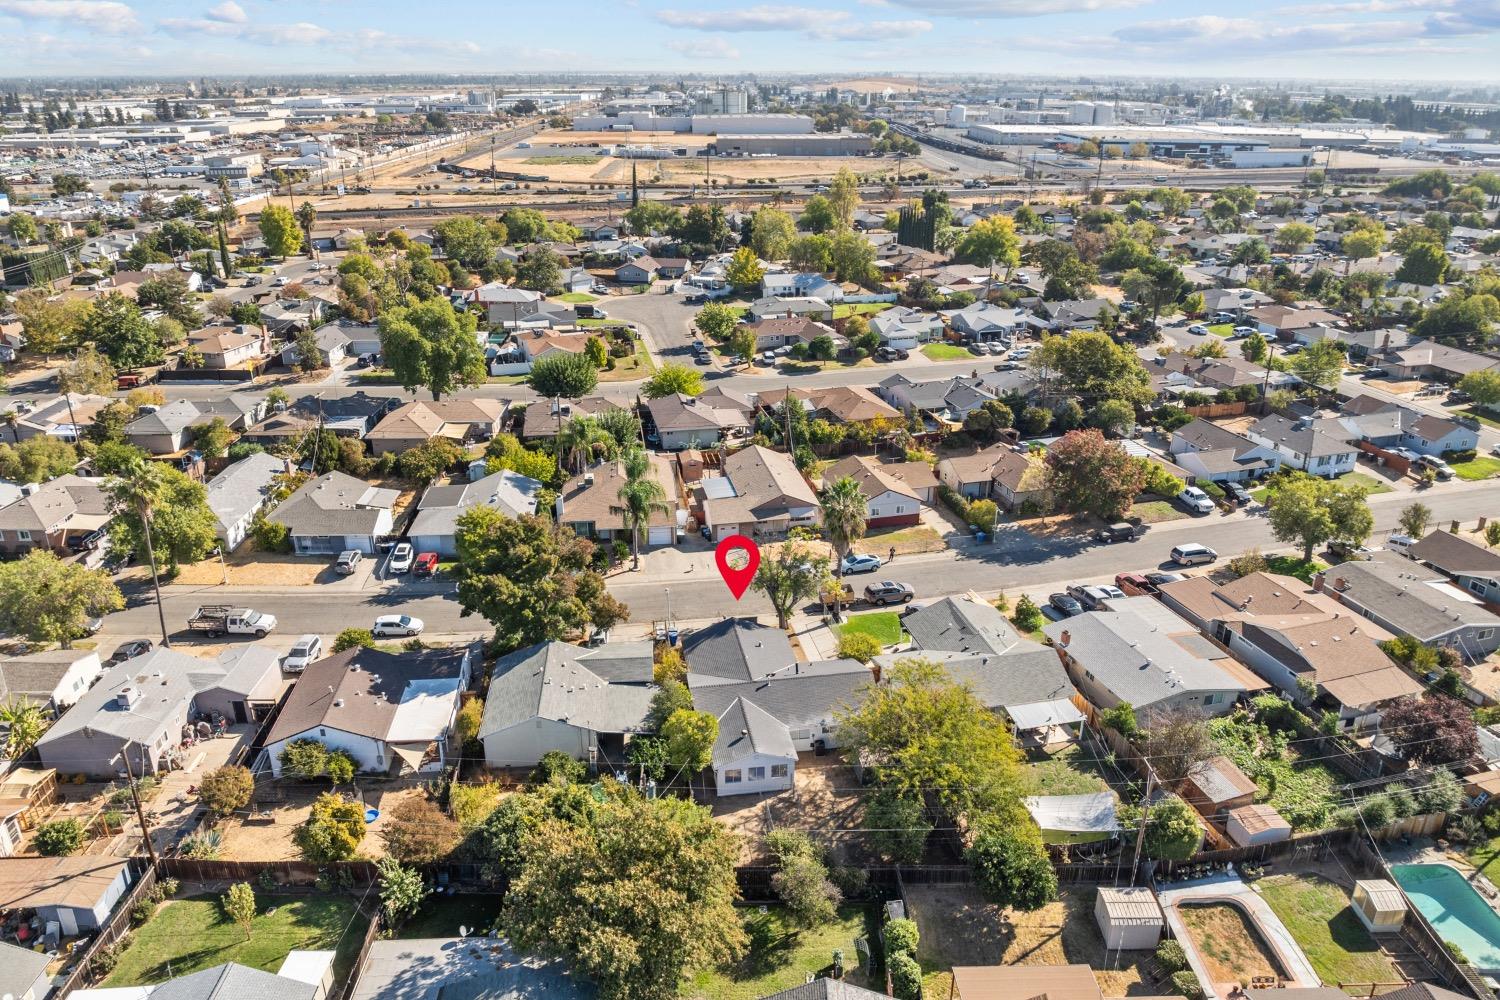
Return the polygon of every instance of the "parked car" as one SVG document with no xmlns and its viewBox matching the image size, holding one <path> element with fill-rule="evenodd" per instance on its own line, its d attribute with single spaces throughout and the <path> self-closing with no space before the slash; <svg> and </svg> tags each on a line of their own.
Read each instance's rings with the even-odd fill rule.
<svg viewBox="0 0 1500 1000">
<path fill-rule="evenodd" d="M 883 563 L 878 556 L 866 554 L 856 554 L 850 553 L 841 563 L 842 572 L 847 575 L 870 572 L 875 572 Z"/>
<path fill-rule="evenodd" d="M 1198 324 L 1196 323 L 1191 325 L 1187 329 L 1187 333 L 1198 335 L 1206 335 L 1210 332 L 1205 324 Z"/>
<path fill-rule="evenodd" d="M 1371 558 L 1373 550 L 1363 545 L 1346 540 L 1337 539 L 1330 542 L 1327 546 L 1327 551 L 1329 555 L 1342 561 L 1361 560 L 1367 560 Z"/>
<path fill-rule="evenodd" d="M 283 661 L 283 671 L 290 673 L 297 673 L 303 671 L 307 665 L 322 658 L 323 652 L 322 639 L 316 634 L 307 634 L 299 637 L 294 644 Z"/>
<path fill-rule="evenodd" d="M 290 278 L 283 276 L 277 276 L 272 282 L 272 287 L 284 287 L 290 284 Z"/>
<path fill-rule="evenodd" d="M 335 564 L 335 571 L 341 575 L 351 575 L 356 571 L 363 559 L 363 555 L 360 551 L 351 549 L 341 552 Z"/>
<path fill-rule="evenodd" d="M 377 618 L 374 623 L 371 630 L 372 635 L 377 637 L 392 636 L 416 636 L 421 634 L 425 626 L 421 619 L 404 615 L 385 615 Z"/>
<path fill-rule="evenodd" d="M 1393 534 L 1386 539 L 1385 549 L 1410 557 L 1410 548 L 1416 543 L 1416 539 L 1400 534 Z"/>
<path fill-rule="evenodd" d="M 413 574 L 417 577 L 428 577 L 433 575 L 437 572 L 439 559 L 436 552 L 424 552 L 417 555 L 413 565 Z"/>
<path fill-rule="evenodd" d="M 1248 337 L 1258 331 L 1256 327 L 1242 325 L 1238 325 L 1233 328 L 1232 333 L 1239 337 Z"/>
<path fill-rule="evenodd" d="M 1244 486 L 1237 482 L 1229 481 L 1220 484 L 1227 497 L 1237 506 L 1245 506 L 1252 502 L 1253 496 Z"/>
<path fill-rule="evenodd" d="M 1438 479 L 1445 481 L 1453 478 L 1455 474 L 1454 469 L 1441 459 L 1430 455 L 1420 455 L 1415 464 L 1418 470 L 1429 469 L 1433 471 Z"/>
<path fill-rule="evenodd" d="M 414 550 L 410 543 L 403 542 L 396 545 L 391 554 L 388 564 L 389 572 L 396 574 L 402 574 L 407 572 L 411 569 L 414 558 Z"/>
<path fill-rule="evenodd" d="M 1115 576 L 1115 586 L 1130 596 L 1154 595 L 1158 590 L 1147 578 L 1143 573 L 1120 573 Z"/>
<path fill-rule="evenodd" d="M 1089 610 L 1098 610 L 1106 600 L 1122 598 L 1126 596 L 1121 589 L 1112 585 L 1070 585 L 1067 589 L 1068 594 Z"/>
<path fill-rule="evenodd" d="M 1218 559 L 1216 551 L 1204 545 L 1197 543 L 1184 543 L 1173 548 L 1170 554 L 1172 561 L 1178 565 L 1189 566 L 1212 563 Z"/>
<path fill-rule="evenodd" d="M 1158 589 L 1167 584 L 1177 582 L 1187 578 L 1186 574 L 1166 571 L 1158 571 L 1145 574 L 1145 578 L 1150 585 Z"/>
<path fill-rule="evenodd" d="M 1119 522 L 1096 529 L 1092 534 L 1094 540 L 1106 544 L 1121 541 L 1134 541 L 1137 537 L 1135 526 L 1127 522 Z"/>
<path fill-rule="evenodd" d="M 1194 486 L 1187 486 L 1178 494 L 1176 499 L 1185 507 L 1194 513 L 1203 514 L 1211 513 L 1216 507 L 1214 501 L 1202 490 Z"/>
<path fill-rule="evenodd" d="M 883 606 L 895 603 L 908 603 L 914 596 L 914 591 L 908 584 L 890 581 L 882 581 L 865 587 L 864 592 L 865 599 L 872 604 Z"/>
<path fill-rule="evenodd" d="M 1219 311 L 1212 318 L 1212 322 L 1216 324 L 1229 323 L 1234 323 L 1238 317 L 1232 312 Z"/>
<path fill-rule="evenodd" d="M 1066 593 L 1054 593 L 1049 596 L 1048 603 L 1051 607 L 1064 617 L 1071 617 L 1083 613 L 1084 609 L 1078 600 Z"/>
<path fill-rule="evenodd" d="M 108 536 L 108 532 L 103 527 L 81 535 L 70 535 L 67 540 L 67 548 L 74 553 L 81 553 L 97 549 L 105 540 Z"/>
<path fill-rule="evenodd" d="M 154 647 L 153 641 L 149 639 L 134 639 L 121 644 L 115 651 L 108 661 L 108 665 L 114 665 L 150 652 Z"/>
</svg>

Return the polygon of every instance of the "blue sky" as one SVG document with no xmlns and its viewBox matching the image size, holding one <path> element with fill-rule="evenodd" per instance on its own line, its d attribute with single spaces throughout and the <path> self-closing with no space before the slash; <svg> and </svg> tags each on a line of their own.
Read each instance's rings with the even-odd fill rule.
<svg viewBox="0 0 1500 1000">
<path fill-rule="evenodd" d="M 521 72 L 555 70 L 836 72 L 853 76 L 883 72 L 969 72 L 1396 80 L 1497 81 L 1500 72 L 1500 0 L 1239 0 L 1211 3 L 1182 0 L 822 0 L 729 4 L 721 0 L 577 0 L 571 2 L 356 0 L 0 0 L 1 74 L 177 74 L 334 71 Z"/>
</svg>

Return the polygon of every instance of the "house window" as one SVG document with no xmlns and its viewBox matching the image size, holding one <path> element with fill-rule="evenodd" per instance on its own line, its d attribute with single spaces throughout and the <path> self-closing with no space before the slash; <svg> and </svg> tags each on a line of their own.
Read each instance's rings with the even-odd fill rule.
<svg viewBox="0 0 1500 1000">
<path fill-rule="evenodd" d="M 1478 640 L 1482 641 L 1489 640 L 1494 634 L 1494 629 L 1484 629 L 1479 632 L 1477 636 Z"/>
<path fill-rule="evenodd" d="M 762 765 L 748 768 L 749 776 L 750 781 L 764 780 L 766 773 L 766 768 Z"/>
<path fill-rule="evenodd" d="M 1205 696 L 1203 700 L 1204 704 L 1209 706 L 1218 704 L 1223 697 L 1222 693 L 1212 693 Z"/>
<path fill-rule="evenodd" d="M 29 530 L 18 529 L 17 534 L 18 540 L 22 542 L 30 542 L 32 536 Z"/>
<path fill-rule="evenodd" d="M 724 780 L 726 784 L 740 783 L 742 779 L 742 772 L 738 769 L 729 769 L 724 772 Z"/>
<path fill-rule="evenodd" d="M 320 739 L 326 737 L 326 729 L 320 727 L 319 732 Z"/>
<path fill-rule="evenodd" d="M 774 778 L 785 778 L 788 774 L 788 765 L 784 764 L 773 764 L 771 767 L 771 776 Z"/>
<path fill-rule="evenodd" d="M 903 514 L 905 510 L 904 506 L 899 504 L 894 507 L 894 513 L 898 515 Z"/>
<path fill-rule="evenodd" d="M 1477 580 L 1470 580 L 1467 585 L 1468 589 L 1477 594 L 1483 595 L 1486 589 L 1485 584 Z"/>
</svg>

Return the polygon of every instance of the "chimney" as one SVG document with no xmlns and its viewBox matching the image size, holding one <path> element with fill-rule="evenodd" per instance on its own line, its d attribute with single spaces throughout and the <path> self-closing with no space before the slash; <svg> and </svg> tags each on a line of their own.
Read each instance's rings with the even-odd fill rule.
<svg viewBox="0 0 1500 1000">
<path fill-rule="evenodd" d="M 1323 592 L 1326 574 L 1321 571 L 1314 574 L 1311 582 L 1314 592 Z"/>
<path fill-rule="evenodd" d="M 1068 630 L 1063 630 L 1060 634 L 1058 641 L 1058 645 L 1062 648 L 1066 649 L 1070 645 L 1071 639 L 1071 632 Z"/>
</svg>

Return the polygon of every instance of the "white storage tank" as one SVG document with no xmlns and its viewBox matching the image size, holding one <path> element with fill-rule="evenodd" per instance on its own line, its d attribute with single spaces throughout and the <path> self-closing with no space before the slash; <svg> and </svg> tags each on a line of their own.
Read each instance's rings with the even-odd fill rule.
<svg viewBox="0 0 1500 1000">
<path fill-rule="evenodd" d="M 966 124 L 968 115 L 968 110 L 966 106 L 962 105 L 954 105 L 948 113 L 948 124 L 952 126 L 962 126 Z"/>
</svg>

